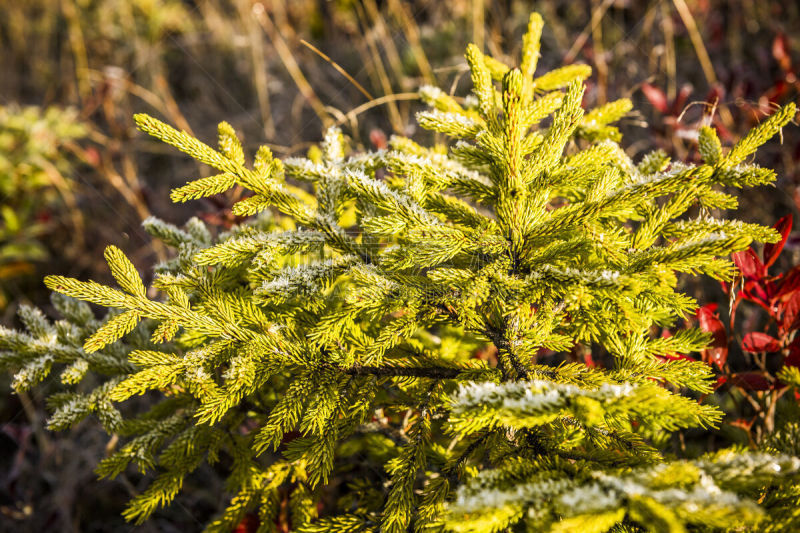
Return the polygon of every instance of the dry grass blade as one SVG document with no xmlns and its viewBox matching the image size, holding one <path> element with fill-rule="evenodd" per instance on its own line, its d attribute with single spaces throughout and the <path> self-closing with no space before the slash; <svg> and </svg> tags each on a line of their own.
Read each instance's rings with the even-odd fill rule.
<svg viewBox="0 0 800 533">
<path fill-rule="evenodd" d="M 481 51 L 484 49 L 485 35 L 484 0 L 473 0 L 471 17 L 472 23 L 472 41 Z"/>
<path fill-rule="evenodd" d="M 353 109 L 345 114 L 343 118 L 337 121 L 336 125 L 344 124 L 345 122 L 354 120 L 358 115 L 368 110 L 378 106 L 399 101 L 418 100 L 420 95 L 416 92 L 409 92 L 407 93 L 399 93 L 386 95 L 367 102 Z"/>
<path fill-rule="evenodd" d="M 594 48 L 593 56 L 595 60 L 595 68 L 598 80 L 598 90 L 597 103 L 601 105 L 607 103 L 608 65 L 605 59 L 605 53 L 603 45 L 602 24 L 598 23 L 592 23 L 592 40 Z M 600 12 L 608 2 L 599 3 L 602 0 L 593 0 L 599 4 L 594 12 Z M 602 17 L 598 16 L 598 22 Z"/>
<path fill-rule="evenodd" d="M 680 17 L 687 29 L 690 38 L 705 76 L 710 86 L 716 85 L 718 81 L 714 68 L 700 32 L 690 10 L 684 0 L 672 0 Z M 719 107 L 719 115 L 726 127 L 731 127 L 733 124 L 733 118 L 730 112 L 724 107 Z"/>
<path fill-rule="evenodd" d="M 369 62 L 372 66 L 371 72 L 382 88 L 385 95 L 389 95 L 393 92 L 390 79 L 379 50 L 377 46 L 375 33 L 380 32 L 382 42 L 391 41 L 386 34 L 382 20 L 377 12 L 377 8 L 373 8 L 376 12 L 372 18 L 372 29 L 370 29 L 370 21 L 363 7 L 356 3 L 356 9 L 365 31 L 365 40 L 369 54 Z M 394 100 L 388 100 L 388 106 L 389 118 L 393 129 L 397 132 L 402 132 L 404 124 L 400 111 Z M 389 51 L 393 49 L 393 43 L 386 47 L 387 53 L 390 57 L 389 61 L 392 62 L 391 55 Z"/>
<path fill-rule="evenodd" d="M 252 67 L 253 82 L 256 92 L 259 109 L 266 137 L 271 138 L 275 136 L 275 127 L 271 109 L 267 75 L 267 62 L 264 43 L 258 22 L 251 16 L 251 2 L 247 0 L 240 0 L 236 4 L 249 44 Z"/>
<path fill-rule="evenodd" d="M 587 26 L 575 40 L 572 46 L 564 57 L 564 63 L 572 63 L 575 59 L 578 53 L 584 45 L 590 34 L 594 32 L 597 25 L 599 25 L 606 12 L 614 2 L 614 0 L 604 0 L 603 3 L 592 10 L 592 15 L 589 23 Z"/>
<path fill-rule="evenodd" d="M 686 27 L 706 78 L 710 84 L 717 83 L 717 78 L 713 66 L 693 16 L 684 0 L 672 0 L 680 17 Z"/>
<path fill-rule="evenodd" d="M 662 22 L 661 27 L 664 35 L 665 47 L 665 66 L 667 81 L 667 95 L 670 100 L 674 100 L 677 94 L 676 70 L 677 66 L 674 37 L 674 27 L 672 19 L 669 12 L 669 6 L 665 3 L 660 3 L 661 19 Z"/>
<path fill-rule="evenodd" d="M 313 45 L 304 39 L 300 39 L 301 43 L 319 56 L 324 60 L 331 64 L 335 70 L 341 74 L 349 81 L 366 97 L 370 100 L 374 98 L 363 86 L 348 73 L 337 63 Z"/>
<path fill-rule="evenodd" d="M 400 52 L 395 44 L 393 37 L 387 29 L 387 25 L 384 18 L 375 1 L 376 0 L 363 0 L 362 4 L 367 13 L 372 24 L 372 28 L 377 36 L 381 39 L 388 63 L 392 71 L 394 78 L 398 80 L 403 78 L 403 63 Z M 365 23 L 368 19 L 364 18 Z"/>
<path fill-rule="evenodd" d="M 288 46 L 267 14 L 263 3 L 258 2 L 253 5 L 252 12 L 272 42 L 281 60 L 303 96 L 315 112 L 325 128 L 329 127 L 333 122 L 332 118 L 304 75 Z"/>
<path fill-rule="evenodd" d="M 162 96 L 132 81 L 128 78 L 121 75 L 113 69 L 109 69 L 104 72 L 94 69 L 89 69 L 88 74 L 89 80 L 93 83 L 105 83 L 113 85 L 115 89 L 120 89 L 137 97 L 164 115 L 179 128 L 193 135 L 195 134 L 185 117 L 179 110 L 177 104 L 170 106 L 165 102 Z M 96 141 L 102 143 L 108 142 L 108 138 L 104 137 Z"/>
<path fill-rule="evenodd" d="M 77 9 L 74 0 L 62 0 L 61 5 L 62 11 L 67 21 L 68 29 L 68 38 L 70 46 L 72 50 L 78 92 L 81 99 L 86 100 L 91 94 L 91 86 L 88 79 L 88 56 L 82 28 Z"/>
<path fill-rule="evenodd" d="M 426 83 L 432 84 L 436 82 L 433 74 L 433 70 L 427 58 L 421 42 L 419 27 L 410 13 L 408 4 L 403 3 L 398 0 L 389 0 L 389 8 L 398 22 L 402 26 L 411 47 L 414 59 Z"/>
</svg>

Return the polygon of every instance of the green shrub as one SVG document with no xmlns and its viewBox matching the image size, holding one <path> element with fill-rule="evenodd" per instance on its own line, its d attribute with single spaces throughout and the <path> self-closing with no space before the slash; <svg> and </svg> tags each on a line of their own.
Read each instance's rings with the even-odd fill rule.
<svg viewBox="0 0 800 533">
<path fill-rule="evenodd" d="M 0 310 L 8 303 L 8 286 L 19 282 L 20 278 L 34 273 L 34 263 L 49 259 L 50 252 L 40 238 L 52 232 L 59 218 L 71 215 L 73 229 L 81 231 L 82 225 L 73 194 L 74 185 L 70 179 L 71 158 L 64 145 L 88 136 L 88 127 L 78 119 L 74 109 L 28 107 L 23 109 L 0 106 Z M 75 239 L 80 242 L 81 234 Z"/>
<path fill-rule="evenodd" d="M 303 532 L 440 530 L 661 531 L 794 528 L 800 459 L 774 450 L 723 449 L 698 458 L 674 455 L 669 435 L 680 428 L 715 428 L 723 414 L 711 401 L 696 398 L 711 391 L 715 375 L 705 363 L 667 356 L 703 349 L 709 335 L 689 328 L 667 338 L 652 336 L 653 326 L 668 327 L 697 307 L 695 300 L 677 290 L 678 272 L 731 279 L 736 269 L 727 256 L 757 241 L 775 242 L 780 236 L 771 228 L 714 218 L 711 209 L 736 207 L 736 198 L 721 189 L 772 183 L 774 172 L 746 163 L 749 156 L 795 115 L 793 104 L 779 110 L 728 151 L 709 127 L 698 132 L 704 164 L 690 166 L 653 151 L 635 165 L 620 147 L 616 122 L 632 108 L 624 99 L 584 113 L 581 104 L 588 67 L 576 64 L 535 76 L 542 19 L 532 15 L 518 68 L 510 68 L 470 45 L 467 52 L 474 90 L 463 100 L 427 86 L 419 94 L 431 109 L 418 114 L 419 125 L 457 140 L 452 145 L 426 147 L 396 136 L 386 151 L 351 154 L 341 131 L 328 130 L 318 158 L 278 160 L 263 146 L 250 166 L 232 127 L 220 124 L 218 150 L 147 115 L 136 116 L 139 128 L 219 171 L 174 190 L 171 199 L 182 203 L 242 186 L 252 194 L 234 205 L 234 214 L 256 218 L 215 237 L 195 218 L 181 228 L 151 218 L 144 225 L 152 235 L 178 250 L 174 259 L 158 266 L 150 290 L 122 251 L 110 246 L 105 255 L 119 288 L 57 276 L 47 277 L 46 285 L 60 294 L 114 309 L 98 322 L 86 304 L 59 295 L 53 300 L 66 319 L 52 324 L 30 307 L 21 311 L 28 333 L 1 330 L 2 364 L 16 370 L 14 386 L 21 391 L 43 380 L 57 364 L 68 390 L 51 396 L 51 429 L 64 428 L 94 414 L 107 431 L 128 439 L 96 469 L 100 477 L 114 477 L 133 465 L 156 476 L 123 513 L 138 524 L 178 496 L 186 477 L 207 461 L 225 473 L 232 500 L 208 531 L 229 531 L 245 523 L 266 532 L 284 527 Z M 608 369 L 567 362 L 565 353 L 577 344 L 600 346 L 614 357 Z M 548 364 L 539 358 L 545 349 L 556 354 Z"/>
</svg>

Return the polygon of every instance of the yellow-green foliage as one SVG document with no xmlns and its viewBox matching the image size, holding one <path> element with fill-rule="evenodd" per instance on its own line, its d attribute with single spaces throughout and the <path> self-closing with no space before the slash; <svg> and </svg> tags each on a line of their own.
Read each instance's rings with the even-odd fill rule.
<svg viewBox="0 0 800 533">
<path fill-rule="evenodd" d="M 794 116 L 794 105 L 781 109 L 728 151 L 708 127 L 700 132 L 704 164 L 687 165 L 654 151 L 637 165 L 621 150 L 616 122 L 632 108 L 625 99 L 585 112 L 581 105 L 588 66 L 574 65 L 543 74 L 536 71 L 543 20 L 532 15 L 519 67 L 504 65 L 471 45 L 466 53 L 475 89 L 463 102 L 427 86 L 420 95 L 432 108 L 419 114 L 419 124 L 454 139 L 448 146 L 423 147 L 406 138 L 393 138 L 389 150 L 351 154 L 341 131 L 329 129 L 315 159 L 279 159 L 262 147 L 251 165 L 230 125 L 221 123 L 217 149 L 148 115 L 136 115 L 139 128 L 221 172 L 175 189 L 172 199 L 183 202 L 242 187 L 250 193 L 233 207 L 236 214 L 257 217 L 214 238 L 196 218 L 181 229 L 152 218 L 144 224 L 150 233 L 177 248 L 177 257 L 158 267 L 150 290 L 121 250 L 111 247 L 105 255 L 119 288 L 52 275 L 45 282 L 55 292 L 117 310 L 99 323 L 81 303 L 57 299 L 67 319 L 54 327 L 31 309 L 22 314 L 30 333 L 1 331 L 2 363 L 17 370 L 15 388 L 22 390 L 43 379 L 54 364 L 67 364 L 62 380 L 74 384 L 89 372 L 103 376 L 99 389 L 61 393 L 54 401 L 53 427 L 65 427 L 91 414 L 128 441 L 97 468 L 100 476 L 115 477 L 132 463 L 156 475 L 151 485 L 131 501 L 124 516 L 138 524 L 178 495 L 186 477 L 206 460 L 227 470 L 231 501 L 207 530 L 231 531 L 249 511 L 259 516 L 261 532 L 275 529 L 279 513 L 287 513 L 293 530 L 309 532 L 503 531 L 512 526 L 533 531 L 684 531 L 690 528 L 778 528 L 798 525 L 786 502 L 797 488 L 800 458 L 735 449 L 690 460 L 673 457 L 659 448 L 675 429 L 716 427 L 722 411 L 695 398 L 712 391 L 713 371 L 700 362 L 661 356 L 702 350 L 709 338 L 691 329 L 667 339 L 652 337 L 653 326 L 671 326 L 697 304 L 676 289 L 678 272 L 732 279 L 730 253 L 746 249 L 754 239 L 772 242 L 779 236 L 768 228 L 696 214 L 697 208 L 730 207 L 737 200 L 722 187 L 770 184 L 775 174 L 743 162 Z M 615 359 L 612 368 L 588 368 L 581 364 L 540 365 L 536 358 L 543 348 L 564 354 L 578 343 L 604 348 Z M 151 410 L 131 417 L 124 401 L 141 394 L 150 397 Z M 473 356 L 494 347 L 497 365 Z"/>
<path fill-rule="evenodd" d="M 48 259 L 48 250 L 40 240 L 41 236 L 52 230 L 53 223 L 71 202 L 73 185 L 69 177 L 71 163 L 63 145 L 86 136 L 89 129 L 78 119 L 76 110 L 53 107 L 42 109 L 35 107 L 19 108 L 0 106 L 0 310 L 6 306 L 6 285 L 33 271 L 33 262 Z M 54 219 L 48 225 L 47 218 Z"/>
</svg>

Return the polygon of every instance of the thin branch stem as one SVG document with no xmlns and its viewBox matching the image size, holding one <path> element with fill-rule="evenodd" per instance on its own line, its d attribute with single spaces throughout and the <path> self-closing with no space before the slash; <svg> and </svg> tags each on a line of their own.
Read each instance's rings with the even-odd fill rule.
<svg viewBox="0 0 800 533">
<path fill-rule="evenodd" d="M 435 379 L 454 379 L 465 369 L 444 367 L 388 367 L 366 366 L 356 366 L 345 370 L 346 373 L 352 375 L 374 375 L 380 377 L 417 377 Z"/>
</svg>

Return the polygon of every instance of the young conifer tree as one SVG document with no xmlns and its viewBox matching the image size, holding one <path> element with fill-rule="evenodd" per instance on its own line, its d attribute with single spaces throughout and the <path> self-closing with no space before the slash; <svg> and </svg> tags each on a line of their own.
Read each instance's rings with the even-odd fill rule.
<svg viewBox="0 0 800 533">
<path fill-rule="evenodd" d="M 731 279 L 735 271 L 728 254 L 779 238 L 772 228 L 711 217 L 710 211 L 735 208 L 738 200 L 724 190 L 772 183 L 775 173 L 746 162 L 756 148 L 778 132 L 796 114 L 793 104 L 780 109 L 727 151 L 711 126 L 698 131 L 703 164 L 685 165 L 656 150 L 635 165 L 619 146 L 620 132 L 612 125 L 632 108 L 622 99 L 584 113 L 581 103 L 589 66 L 573 65 L 537 74 L 542 18 L 536 13 L 530 19 L 518 67 L 512 68 L 470 46 L 467 53 L 474 93 L 462 100 L 429 86 L 419 92 L 431 109 L 418 114 L 419 125 L 455 140 L 429 148 L 396 136 L 388 150 L 351 154 L 340 130 L 328 129 L 317 157 L 278 160 L 263 146 L 250 166 L 231 126 L 220 124 L 218 150 L 147 115 L 136 115 L 138 127 L 220 172 L 173 190 L 171 199 L 180 203 L 242 187 L 252 193 L 232 208 L 250 221 L 215 237 L 195 218 L 180 228 L 152 218 L 144 224 L 150 233 L 178 250 L 175 258 L 157 267 L 150 291 L 121 250 L 109 246 L 105 255 L 118 288 L 52 275 L 45 280 L 64 319 L 51 325 L 38 310 L 22 308 L 27 333 L 1 329 L 2 363 L 16 371 L 14 387 L 22 391 L 42 381 L 57 364 L 67 390 L 51 396 L 51 429 L 65 428 L 90 415 L 126 441 L 97 466 L 100 477 L 114 477 L 133 465 L 155 476 L 147 489 L 132 499 L 124 517 L 139 524 L 178 496 L 186 477 L 205 462 L 223 464 L 232 499 L 207 531 L 231 531 L 249 514 L 258 516 L 259 531 L 276 531 L 281 520 L 299 532 L 510 531 L 608 532 L 797 528 L 800 460 L 777 450 L 724 449 L 696 458 L 676 458 L 667 444 L 674 429 L 716 427 L 724 413 L 708 399 L 715 376 L 704 363 L 666 355 L 699 351 L 710 339 L 693 328 L 666 338 L 652 336 L 653 326 L 668 327 L 697 307 L 694 299 L 676 290 L 678 272 Z M 607 351 L 614 359 L 606 369 L 561 361 L 545 365 L 536 358 L 544 349 L 563 355 L 578 343 Z M 81 299 L 113 310 L 100 322 Z M 496 348 L 496 365 L 474 356 Z M 147 393 L 150 402 L 130 399 Z"/>
</svg>

